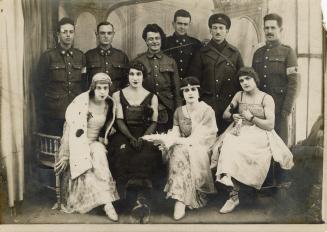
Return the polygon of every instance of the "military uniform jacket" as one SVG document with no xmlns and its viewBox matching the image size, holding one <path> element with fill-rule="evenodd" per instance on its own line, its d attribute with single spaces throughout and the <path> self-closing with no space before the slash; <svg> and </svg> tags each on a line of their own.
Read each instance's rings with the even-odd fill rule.
<svg viewBox="0 0 327 232">
<path fill-rule="evenodd" d="M 86 52 L 86 61 L 87 73 L 88 85 L 90 85 L 92 80 L 93 75 L 100 72 L 107 73 L 110 77 L 112 81 L 113 85 L 111 86 L 110 93 L 112 93 L 118 90 L 123 88 L 127 83 L 127 78 L 128 66 L 129 60 L 126 54 L 120 50 L 112 47 L 107 50 L 101 49 L 98 45 L 98 47 L 90 50 Z"/>
<path fill-rule="evenodd" d="M 147 71 L 147 75 L 144 79 L 143 85 L 145 89 L 157 95 L 159 100 L 159 110 L 161 110 L 162 106 L 166 107 L 172 111 L 174 111 L 177 107 L 181 105 L 180 90 L 180 82 L 178 74 L 176 62 L 171 58 L 161 52 L 154 54 L 149 53 L 145 52 L 136 57 L 135 60 L 140 62 L 146 67 Z"/>
<path fill-rule="evenodd" d="M 74 48 L 67 50 L 65 50 L 59 46 L 58 48 L 49 49 L 41 55 L 38 66 L 38 71 L 37 80 L 35 81 L 36 93 L 37 111 L 48 117 L 59 119 L 64 119 L 66 108 L 76 96 L 83 92 L 86 88 L 86 76 L 81 74 L 85 73 L 85 57 L 82 51 Z"/>
<path fill-rule="evenodd" d="M 201 42 L 195 38 L 191 37 L 187 35 L 181 36 L 177 36 L 175 32 L 172 36 L 167 37 L 165 46 L 164 53 L 173 58 L 176 62 L 178 68 L 178 72 L 181 79 L 182 79 L 186 77 L 188 68 L 193 57 L 197 50 L 199 50 L 201 46 Z"/>
<path fill-rule="evenodd" d="M 295 99 L 299 80 L 297 72 L 297 59 L 295 53 L 291 47 L 282 44 L 278 41 L 274 41 L 273 43 L 270 43 L 258 49 L 254 54 L 252 65 L 258 74 L 260 79 L 260 89 L 265 92 L 271 95 L 275 102 L 275 114 L 277 115 L 284 111 L 290 113 L 294 104 Z"/>
<path fill-rule="evenodd" d="M 215 42 L 211 40 L 207 45 L 202 47 L 195 55 L 191 63 L 188 74 L 199 78 L 201 85 L 201 98 L 214 109 L 216 113 L 216 118 L 218 126 L 221 126 L 222 114 L 230 103 L 233 97 L 240 88 L 239 81 L 236 75 L 238 71 L 243 65 L 243 60 L 237 48 L 227 43 L 220 53 L 213 45 Z"/>
</svg>

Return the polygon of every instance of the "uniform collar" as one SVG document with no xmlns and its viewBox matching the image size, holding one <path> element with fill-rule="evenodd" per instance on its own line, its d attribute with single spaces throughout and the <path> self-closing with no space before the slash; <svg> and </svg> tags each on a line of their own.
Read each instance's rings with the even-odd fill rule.
<svg viewBox="0 0 327 232">
<path fill-rule="evenodd" d="M 110 48 L 106 50 L 102 48 L 99 46 L 97 48 L 100 55 L 105 56 L 109 56 L 111 52 L 112 47 L 110 47 Z"/>
<path fill-rule="evenodd" d="M 155 53 L 150 53 L 148 50 L 147 55 L 147 57 L 151 59 L 155 59 L 156 58 L 161 59 L 163 54 L 162 50 L 161 52 L 160 50 L 159 52 L 154 54 Z"/>
<path fill-rule="evenodd" d="M 266 41 L 266 46 L 270 48 L 275 47 L 281 44 L 280 40 L 275 40 L 273 41 Z"/>
<path fill-rule="evenodd" d="M 65 49 L 59 45 L 58 48 L 60 52 L 61 55 L 64 56 L 73 56 L 73 49 L 72 48 L 66 49 Z"/>
<path fill-rule="evenodd" d="M 175 32 L 174 31 L 173 38 L 174 39 L 176 43 L 185 43 L 187 40 L 188 36 L 187 34 L 183 35 L 179 35 Z"/>
<path fill-rule="evenodd" d="M 212 46 L 220 52 L 226 47 L 227 43 L 227 41 L 225 40 L 221 43 L 219 44 L 212 39 L 210 42 L 211 42 Z"/>
</svg>

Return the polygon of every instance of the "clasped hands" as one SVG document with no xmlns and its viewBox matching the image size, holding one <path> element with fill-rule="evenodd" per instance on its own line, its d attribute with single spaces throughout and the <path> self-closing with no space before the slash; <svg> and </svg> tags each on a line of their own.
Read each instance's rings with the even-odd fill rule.
<svg viewBox="0 0 327 232">
<path fill-rule="evenodd" d="M 245 110 L 240 114 L 237 113 L 232 115 L 234 121 L 237 122 L 241 119 L 247 119 L 245 120 L 250 121 L 253 116 L 253 115 L 248 109 L 246 110 Z"/>
<path fill-rule="evenodd" d="M 143 145 L 144 142 L 142 138 L 140 136 L 137 140 L 135 137 L 131 137 L 133 138 L 130 138 L 130 143 L 133 148 L 138 151 L 140 151 L 142 149 Z"/>
</svg>

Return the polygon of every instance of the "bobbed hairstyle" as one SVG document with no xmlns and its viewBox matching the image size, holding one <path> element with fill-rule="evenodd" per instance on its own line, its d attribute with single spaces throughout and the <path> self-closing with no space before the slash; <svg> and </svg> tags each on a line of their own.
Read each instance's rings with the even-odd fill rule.
<svg viewBox="0 0 327 232">
<path fill-rule="evenodd" d="M 251 67 L 243 67 L 241 68 L 240 68 L 237 74 L 237 76 L 238 78 L 242 76 L 248 76 L 253 78 L 258 88 L 260 84 L 260 80 L 258 75 L 255 70 Z"/>
<path fill-rule="evenodd" d="M 145 66 L 145 64 L 144 66 L 141 62 L 137 61 L 132 61 L 129 65 L 129 69 L 135 69 L 141 71 L 143 75 L 143 80 L 146 79 L 147 75 L 147 70 Z"/>
</svg>

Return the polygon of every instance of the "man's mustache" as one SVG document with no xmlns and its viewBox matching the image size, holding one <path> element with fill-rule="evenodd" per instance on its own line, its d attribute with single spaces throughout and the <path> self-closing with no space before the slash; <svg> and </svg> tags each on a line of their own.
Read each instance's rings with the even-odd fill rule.
<svg viewBox="0 0 327 232">
<path fill-rule="evenodd" d="M 270 33 L 267 33 L 267 36 L 273 36 L 275 34 Z"/>
</svg>

